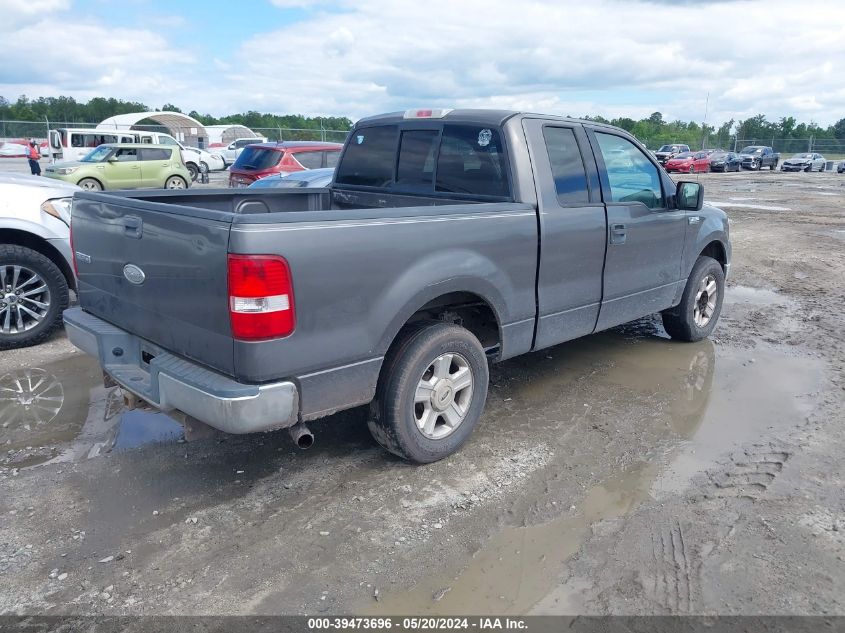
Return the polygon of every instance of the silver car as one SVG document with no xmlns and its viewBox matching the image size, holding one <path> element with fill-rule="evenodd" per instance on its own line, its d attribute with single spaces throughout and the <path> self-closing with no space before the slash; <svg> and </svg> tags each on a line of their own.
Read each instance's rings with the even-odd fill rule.
<svg viewBox="0 0 845 633">
<path fill-rule="evenodd" d="M 73 194 L 81 189 L 75 185 L 41 177 L 10 174 L 0 174 L 0 350 L 39 344 L 62 324 L 62 312 L 69 304 L 69 290 L 76 288 L 69 237 L 70 207 Z"/>
<path fill-rule="evenodd" d="M 814 171 L 825 171 L 826 160 L 821 154 L 809 152 L 810 153 L 799 153 L 784 161 L 781 167 L 782 171 L 803 171 L 807 172 Z"/>
</svg>

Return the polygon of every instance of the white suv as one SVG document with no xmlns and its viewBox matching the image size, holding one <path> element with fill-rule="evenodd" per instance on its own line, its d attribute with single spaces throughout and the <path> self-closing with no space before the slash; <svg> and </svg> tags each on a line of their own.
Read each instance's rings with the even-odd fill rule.
<svg viewBox="0 0 845 633">
<path fill-rule="evenodd" d="M 210 148 L 208 151 L 214 154 L 218 154 L 223 160 L 226 166 L 232 165 L 237 159 L 243 149 L 248 145 L 267 142 L 266 137 L 255 137 L 251 138 L 243 138 L 237 139 L 224 148 Z"/>
<path fill-rule="evenodd" d="M 62 314 L 69 302 L 69 290 L 77 288 L 72 265 L 69 235 L 70 207 L 73 194 L 81 189 L 75 185 L 41 177 L 10 174 L 0 174 L 0 350 L 37 344 L 43 341 L 62 324 Z"/>
</svg>

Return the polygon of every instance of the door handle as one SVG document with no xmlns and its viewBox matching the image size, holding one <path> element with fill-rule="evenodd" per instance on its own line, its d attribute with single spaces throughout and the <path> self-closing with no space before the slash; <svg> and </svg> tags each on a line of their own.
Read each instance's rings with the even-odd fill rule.
<svg viewBox="0 0 845 633">
<path fill-rule="evenodd" d="M 139 240 L 142 236 L 143 230 L 143 222 L 141 218 L 134 216 L 126 216 L 123 220 L 125 236 Z"/>
<path fill-rule="evenodd" d="M 609 243 L 613 245 L 618 244 L 624 244 L 626 240 L 627 233 L 626 224 L 611 224 L 610 229 L 610 238 Z"/>
</svg>

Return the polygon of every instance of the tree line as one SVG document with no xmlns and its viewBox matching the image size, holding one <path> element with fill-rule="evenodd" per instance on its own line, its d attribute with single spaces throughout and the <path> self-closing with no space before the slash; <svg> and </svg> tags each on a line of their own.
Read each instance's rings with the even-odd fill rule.
<svg viewBox="0 0 845 633">
<path fill-rule="evenodd" d="M 655 112 L 648 117 L 637 120 L 626 117 L 607 119 L 600 116 L 588 116 L 584 118 L 613 125 L 625 129 L 653 149 L 668 143 L 684 143 L 694 148 L 728 146 L 733 138 L 765 144 L 771 143 L 773 139 L 781 142 L 794 139 L 796 143 L 812 138 L 818 141 L 845 141 L 845 117 L 825 128 L 815 123 L 798 122 L 794 117 L 784 117 L 770 122 L 762 113 L 744 120 L 729 120 L 717 127 L 695 122 L 665 121 L 661 112 Z M 68 123 L 97 123 L 113 115 L 142 111 L 157 112 L 143 103 L 110 98 L 96 97 L 84 103 L 67 96 L 29 98 L 23 95 L 13 102 L 0 96 L 0 120 L 44 121 Z M 310 130 L 349 130 L 353 122 L 347 117 L 309 117 L 301 115 L 281 115 L 251 111 L 219 117 L 190 110 L 187 114 L 205 125 L 228 124 L 241 124 L 253 129 L 294 128 Z M 160 110 L 183 112 L 178 106 L 167 103 Z"/>
<path fill-rule="evenodd" d="M 146 111 L 152 113 L 163 110 L 183 112 L 180 108 L 172 104 L 165 104 L 160 110 L 151 108 L 142 103 L 111 98 L 97 97 L 83 103 L 71 97 L 39 97 L 32 100 L 23 94 L 13 103 L 0 95 L 0 120 L 43 122 L 47 121 L 71 125 L 81 123 L 96 124 L 114 115 Z M 280 115 L 250 111 L 243 113 L 217 117 L 192 110 L 185 113 L 205 125 L 230 124 L 241 124 L 253 129 L 292 128 L 311 130 L 350 130 L 353 121 L 346 117 L 309 117 L 301 115 Z"/>
</svg>

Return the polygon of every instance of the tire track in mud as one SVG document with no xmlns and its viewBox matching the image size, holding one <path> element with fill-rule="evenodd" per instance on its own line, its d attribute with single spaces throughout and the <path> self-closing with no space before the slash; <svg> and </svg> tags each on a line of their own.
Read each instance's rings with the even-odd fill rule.
<svg viewBox="0 0 845 633">
<path fill-rule="evenodd" d="M 654 572 L 650 599 L 672 613 L 691 613 L 698 584 L 698 578 L 701 562 L 694 549 L 689 547 L 681 521 L 652 531 L 652 548 Z"/>
</svg>

